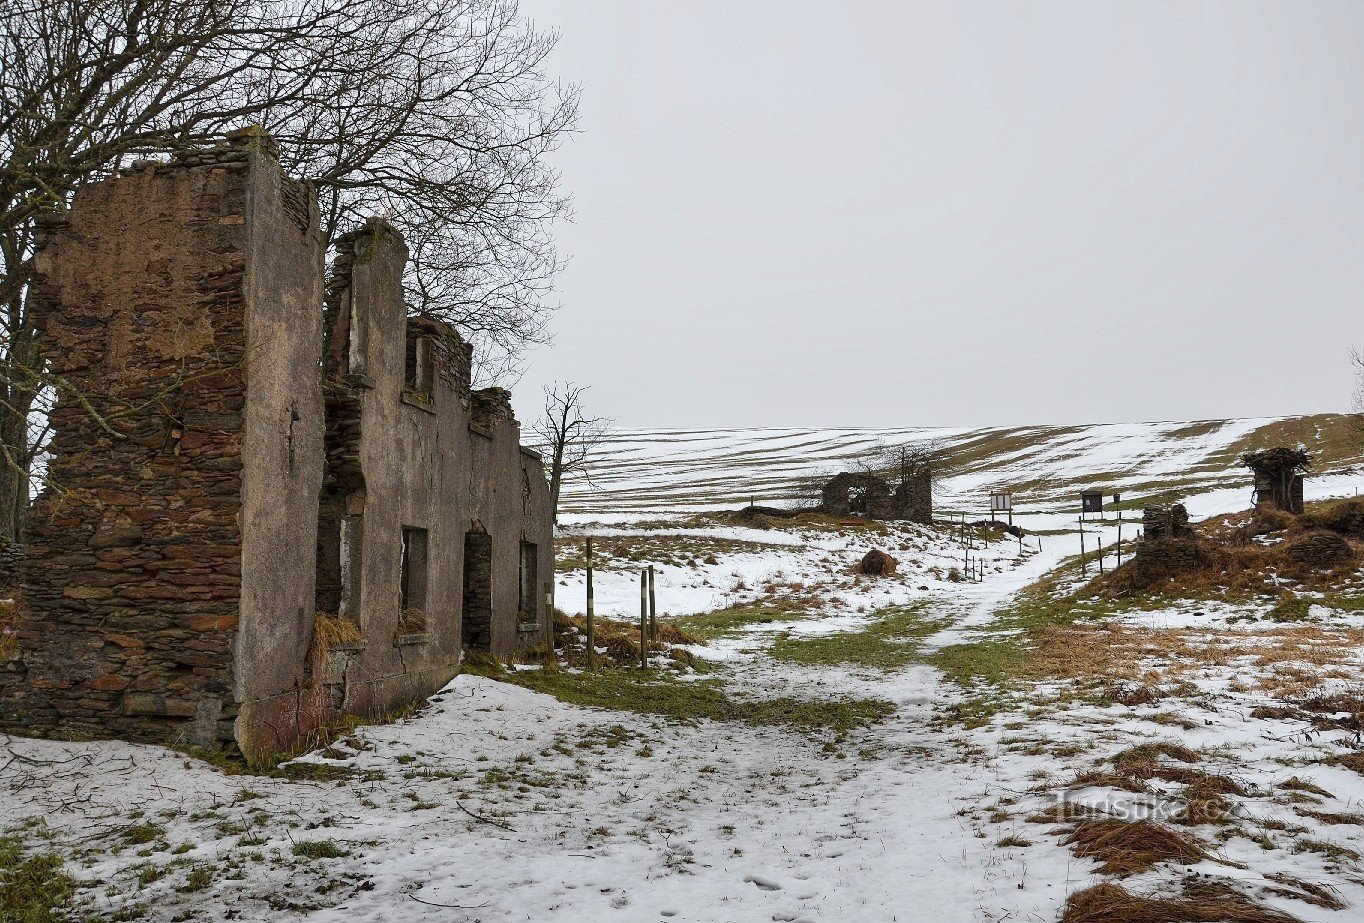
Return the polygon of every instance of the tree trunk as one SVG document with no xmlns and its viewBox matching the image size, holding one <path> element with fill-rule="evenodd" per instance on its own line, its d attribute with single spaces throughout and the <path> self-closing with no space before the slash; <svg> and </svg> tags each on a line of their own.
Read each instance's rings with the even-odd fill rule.
<svg viewBox="0 0 1364 923">
<path fill-rule="evenodd" d="M 34 448 L 29 443 L 29 420 L 37 393 L 35 386 L 41 375 L 37 333 L 28 326 L 26 316 L 10 314 L 21 319 L 0 365 L 0 378 L 4 379 L 0 391 L 0 540 L 22 543 L 29 496 L 29 477 L 32 466 Z"/>
<path fill-rule="evenodd" d="M 557 525 L 557 517 L 563 471 L 564 444 L 561 438 L 554 447 L 550 476 L 550 495 L 553 518 L 553 522 Z"/>
</svg>

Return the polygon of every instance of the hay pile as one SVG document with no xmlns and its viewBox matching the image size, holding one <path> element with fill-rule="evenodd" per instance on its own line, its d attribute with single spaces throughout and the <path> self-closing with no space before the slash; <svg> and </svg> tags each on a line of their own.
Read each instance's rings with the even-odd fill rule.
<svg viewBox="0 0 1364 923">
<path fill-rule="evenodd" d="M 874 548 L 862 558 L 857 568 L 859 574 L 871 576 L 888 576 L 894 574 L 898 566 L 898 560 L 888 554 Z"/>
</svg>

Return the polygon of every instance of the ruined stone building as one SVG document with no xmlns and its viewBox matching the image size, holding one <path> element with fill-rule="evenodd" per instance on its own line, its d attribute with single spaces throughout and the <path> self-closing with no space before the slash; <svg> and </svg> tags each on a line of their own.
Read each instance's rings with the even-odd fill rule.
<svg viewBox="0 0 1364 923">
<path fill-rule="evenodd" d="M 932 489 L 932 475 L 925 469 L 892 486 L 883 477 L 863 472 L 845 472 L 832 477 L 822 488 L 822 511 L 837 516 L 858 515 L 877 520 L 905 520 L 931 525 L 933 518 Z"/>
<path fill-rule="evenodd" d="M 1304 473 L 1311 465 L 1311 456 L 1305 450 L 1277 447 L 1261 451 L 1247 453 L 1242 456 L 1242 462 L 1253 472 L 1255 505 L 1298 515 L 1303 513 L 1303 497 Z"/>
<path fill-rule="evenodd" d="M 297 749 L 342 715 L 379 716 L 437 690 L 457 673 L 465 646 L 503 655 L 549 644 L 553 517 L 540 458 L 521 446 L 507 391 L 471 389 L 470 346 L 443 323 L 407 317 L 401 289 L 407 251 L 399 233 L 377 220 L 343 241 L 327 284 L 316 197 L 310 186 L 281 175 L 269 137 L 244 131 L 219 148 L 180 154 L 168 164 L 146 164 L 80 191 L 64 224 L 48 229 L 39 247 L 33 297 L 47 362 L 66 383 L 50 419 L 55 431 L 49 486 L 32 507 L 18 655 L 0 668 L 0 726 L 33 732 L 134 738 L 213 747 L 234 743 L 251 758 Z"/>
</svg>

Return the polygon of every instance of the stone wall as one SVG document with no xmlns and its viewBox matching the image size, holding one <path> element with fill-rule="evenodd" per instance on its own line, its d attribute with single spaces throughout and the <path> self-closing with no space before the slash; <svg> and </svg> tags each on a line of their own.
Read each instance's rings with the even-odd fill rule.
<svg viewBox="0 0 1364 923">
<path fill-rule="evenodd" d="M 932 479 L 930 472 L 922 472 L 905 483 L 897 483 L 893 491 L 885 480 L 875 475 L 858 472 L 844 472 L 830 479 L 823 487 L 821 509 L 831 515 L 842 516 L 857 514 L 879 520 L 905 520 L 928 524 L 933 522 Z M 854 494 L 859 495 L 857 500 L 852 499 Z"/>
<path fill-rule="evenodd" d="M 1186 508 L 1181 504 L 1175 504 L 1169 507 L 1152 506 L 1143 508 L 1143 541 L 1148 545 L 1173 539 L 1189 537 L 1192 533 Z"/>
<path fill-rule="evenodd" d="M 266 138 L 243 132 L 227 146 L 184 154 L 169 164 L 149 164 L 79 192 L 65 224 L 53 227 L 39 243 L 32 307 L 43 329 L 43 357 L 65 382 L 50 418 L 54 431 L 51 481 L 31 508 L 18 680 L 0 691 L 0 725 L 68 735 L 103 734 L 208 745 L 249 735 L 236 721 L 251 695 L 271 694 L 272 660 L 295 658 L 299 623 L 311 617 L 311 570 L 301 579 L 291 543 L 267 537 L 281 519 L 303 516 L 298 528 L 310 535 L 311 507 L 298 505 L 320 473 L 320 403 L 314 407 L 316 347 L 298 346 L 317 328 L 321 247 L 309 190 L 282 177 Z M 249 688 L 233 682 L 243 632 L 269 652 L 245 651 L 261 680 Z M 254 556 L 243 551 L 249 532 L 264 538 Z M 313 327 L 297 322 L 316 312 Z"/>
<path fill-rule="evenodd" d="M 377 219 L 342 240 L 325 292 L 316 200 L 311 188 L 282 176 L 269 138 L 248 130 L 213 150 L 194 151 L 81 190 L 66 221 L 40 241 L 33 297 L 47 362 L 66 381 L 53 412 L 52 484 L 32 506 L 18 655 L 0 669 L 0 728 L 47 734 L 124 737 L 207 747 L 233 743 L 253 760 L 302 747 L 344 714 L 377 717 L 436 690 L 457 673 L 465 640 L 504 656 L 549 642 L 553 566 L 552 513 L 540 458 L 524 449 L 506 390 L 471 391 L 471 349 L 455 330 L 438 321 L 408 317 L 401 286 L 408 253 L 399 233 Z M 482 533 L 490 554 L 472 570 L 474 595 L 488 602 L 468 640 L 462 632 L 468 533 Z M 521 543 L 536 545 L 535 567 L 520 568 Z M 520 587 L 521 573 L 537 574 L 538 588 Z"/>
<path fill-rule="evenodd" d="M 892 510 L 890 519 L 905 520 L 932 525 L 933 518 L 932 475 L 926 470 L 912 477 L 905 483 L 897 484 L 892 499 Z"/>
<path fill-rule="evenodd" d="M 380 715 L 439 688 L 458 671 L 464 645 L 507 655 L 548 641 L 549 618 L 540 618 L 531 632 L 519 630 L 517 570 L 520 541 L 534 542 L 541 549 L 538 573 L 552 574 L 552 517 L 542 465 L 522 453 L 509 393 L 499 388 L 471 391 L 471 349 L 455 330 L 437 320 L 407 316 L 401 282 L 408 254 L 402 236 L 384 221 L 374 220 L 344 241 L 329 280 L 327 369 L 328 443 L 319 535 L 318 611 L 353 619 L 364 641 L 332 651 L 328 696 L 349 714 Z M 399 609 L 403 529 L 422 529 L 426 549 L 425 600 L 407 612 Z M 417 365 L 428 360 L 434 365 L 423 381 Z M 342 522 L 350 524 L 349 540 L 342 541 Z"/>
</svg>

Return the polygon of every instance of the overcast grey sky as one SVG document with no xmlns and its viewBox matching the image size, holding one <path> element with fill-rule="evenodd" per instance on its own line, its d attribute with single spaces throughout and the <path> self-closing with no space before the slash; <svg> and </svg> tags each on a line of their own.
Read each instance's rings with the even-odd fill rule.
<svg viewBox="0 0 1364 923">
<path fill-rule="evenodd" d="M 534 418 L 540 384 L 565 377 L 591 385 L 592 408 L 628 426 L 873 426 L 1025 424 L 1259 416 L 1349 409 L 1348 348 L 1364 341 L 1364 4 L 761 2 L 750 0 L 522 0 L 538 26 L 563 32 L 551 73 L 583 87 L 582 130 L 558 157 L 577 215 L 558 235 L 571 264 L 562 277 L 554 346 L 534 352 L 516 399 L 523 420 Z"/>
</svg>

